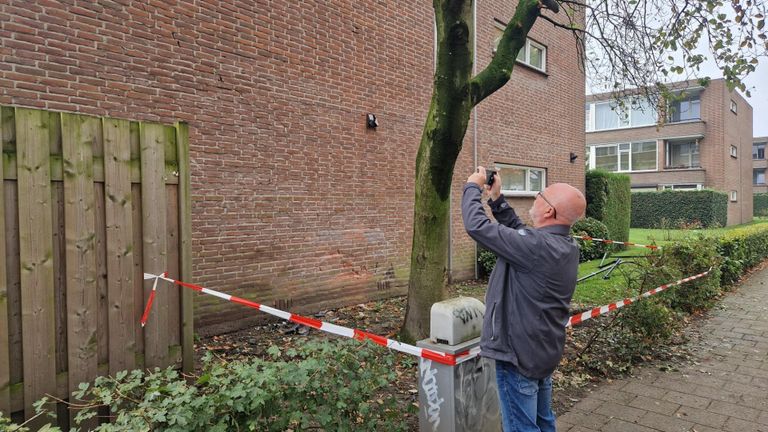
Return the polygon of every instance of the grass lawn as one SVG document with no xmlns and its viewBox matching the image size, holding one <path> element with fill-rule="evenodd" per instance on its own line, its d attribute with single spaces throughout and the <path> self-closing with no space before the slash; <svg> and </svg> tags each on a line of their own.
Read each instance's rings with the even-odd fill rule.
<svg viewBox="0 0 768 432">
<path fill-rule="evenodd" d="M 624 275 L 634 270 L 637 266 L 631 264 L 621 264 L 612 273 L 609 279 L 605 280 L 602 273 L 578 283 L 573 298 L 573 302 L 580 305 L 599 306 L 616 301 L 628 296 L 632 296 L 637 294 L 628 291 Z M 678 229 L 630 229 L 629 242 L 644 244 L 650 244 L 654 243 L 661 245 L 673 242 L 691 236 L 702 234 L 710 236 L 717 236 L 736 228 L 758 224 L 768 224 L 768 217 L 756 218 L 750 223 L 723 228 L 682 230 Z M 600 269 L 601 259 L 582 263 L 579 267 L 579 279 Z M 613 253 L 612 256 L 641 256 L 650 253 L 650 249 L 635 247 L 630 247 L 623 251 Z M 644 258 L 626 258 L 627 262 L 636 261 Z M 614 258 L 606 258 L 605 263 L 612 262 Z"/>
<path fill-rule="evenodd" d="M 611 255 L 629 258 L 621 258 L 623 262 L 616 267 L 610 274 L 608 279 L 604 279 L 607 271 L 595 275 L 578 283 L 572 301 L 580 305 L 597 306 L 609 303 L 630 296 L 627 286 L 625 276 L 636 269 L 635 262 L 651 251 L 641 248 L 630 248 L 624 251 L 616 252 Z M 602 259 L 598 259 L 579 264 L 579 279 L 601 269 L 600 264 Z M 604 264 L 612 263 L 617 258 L 609 256 L 605 260 Z M 630 258 L 636 256 L 639 258 Z"/>
</svg>

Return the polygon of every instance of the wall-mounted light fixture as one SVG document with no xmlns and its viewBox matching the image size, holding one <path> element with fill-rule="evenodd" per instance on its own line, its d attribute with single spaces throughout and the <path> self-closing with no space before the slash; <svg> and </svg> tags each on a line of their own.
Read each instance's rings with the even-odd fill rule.
<svg viewBox="0 0 768 432">
<path fill-rule="evenodd" d="M 569 159 L 570 163 L 574 163 L 578 157 L 576 153 L 570 152 Z"/>
<path fill-rule="evenodd" d="M 374 129 L 378 127 L 378 123 L 375 114 L 371 113 L 368 113 L 366 117 L 366 123 L 368 128 L 370 128 Z"/>
</svg>

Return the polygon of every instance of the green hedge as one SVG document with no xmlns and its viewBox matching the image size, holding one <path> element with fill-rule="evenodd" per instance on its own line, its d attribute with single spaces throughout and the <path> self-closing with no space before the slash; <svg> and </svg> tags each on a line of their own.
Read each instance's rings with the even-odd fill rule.
<svg viewBox="0 0 768 432">
<path fill-rule="evenodd" d="M 628 175 L 612 173 L 599 170 L 589 170 L 586 175 L 586 191 L 587 207 L 586 216 L 602 221 L 608 229 L 609 235 L 612 240 L 623 241 L 628 241 L 630 224 L 631 204 L 630 179 Z"/>
<path fill-rule="evenodd" d="M 754 216 L 768 216 L 768 193 L 754 193 L 753 196 L 753 204 L 754 208 L 753 213 Z"/>
<path fill-rule="evenodd" d="M 668 190 L 659 192 L 639 192 L 633 194 L 631 206 L 631 227 L 636 228 L 651 228 L 678 227 L 682 225 L 698 225 L 705 227 L 725 226 L 727 219 L 727 202 L 728 198 L 726 193 L 712 190 L 690 191 L 674 191 Z"/>
<path fill-rule="evenodd" d="M 718 251 L 722 258 L 722 262 L 720 266 L 722 273 L 722 281 L 724 285 L 730 284 L 738 279 L 745 270 L 759 263 L 766 258 L 768 258 L 768 228 L 764 225 L 754 225 L 740 228 L 729 231 L 718 240 Z"/>
</svg>

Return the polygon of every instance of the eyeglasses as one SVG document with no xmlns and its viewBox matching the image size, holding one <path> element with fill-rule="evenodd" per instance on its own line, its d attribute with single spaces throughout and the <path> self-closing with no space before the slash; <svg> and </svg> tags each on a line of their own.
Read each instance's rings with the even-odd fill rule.
<svg viewBox="0 0 768 432">
<path fill-rule="evenodd" d="M 537 195 L 539 196 L 552 208 L 553 212 L 553 218 L 556 219 L 556 215 L 557 213 L 555 206 L 546 199 L 542 192 L 538 192 Z"/>
</svg>

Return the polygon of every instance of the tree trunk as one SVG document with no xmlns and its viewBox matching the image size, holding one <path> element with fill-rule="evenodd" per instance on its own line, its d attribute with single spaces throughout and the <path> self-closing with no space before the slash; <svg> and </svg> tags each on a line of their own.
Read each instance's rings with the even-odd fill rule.
<svg viewBox="0 0 768 432">
<path fill-rule="evenodd" d="M 416 162 L 413 241 L 406 317 L 400 336 L 403 341 L 412 342 L 429 336 L 429 315 L 432 304 L 443 299 L 448 274 L 449 218 L 451 181 L 456 160 L 460 152 L 472 109 L 475 105 L 509 80 L 516 56 L 537 16 L 539 4 L 534 0 L 521 0 L 514 18 L 510 22 L 499 46 L 499 53 L 483 73 L 472 79 L 473 54 L 473 0 L 433 0 L 437 33 L 437 54 L 432 97 L 429 112 L 423 131 Z"/>
</svg>

